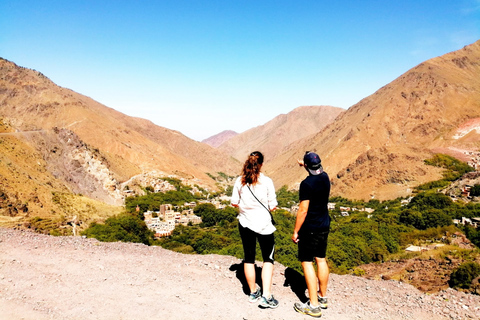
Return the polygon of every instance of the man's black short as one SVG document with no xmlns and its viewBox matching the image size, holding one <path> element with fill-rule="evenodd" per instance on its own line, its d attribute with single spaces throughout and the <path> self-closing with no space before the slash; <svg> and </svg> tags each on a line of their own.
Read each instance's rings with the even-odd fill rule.
<svg viewBox="0 0 480 320">
<path fill-rule="evenodd" d="M 315 231 L 312 232 L 308 231 L 299 233 L 298 252 L 298 258 L 300 262 L 307 261 L 313 261 L 314 257 L 321 258 L 325 258 L 326 256 L 327 243 L 329 231 L 329 229 L 325 230 Z"/>
</svg>

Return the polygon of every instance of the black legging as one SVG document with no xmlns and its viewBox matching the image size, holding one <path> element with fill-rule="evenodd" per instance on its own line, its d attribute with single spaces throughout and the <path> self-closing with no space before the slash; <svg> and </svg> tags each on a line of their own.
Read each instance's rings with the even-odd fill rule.
<svg viewBox="0 0 480 320">
<path fill-rule="evenodd" d="M 239 223 L 239 230 L 242 241 L 244 252 L 244 263 L 255 263 L 256 249 L 256 242 L 257 238 L 260 245 L 261 250 L 264 263 L 265 262 L 269 262 L 274 263 L 274 233 L 266 235 L 259 234 L 249 229 L 244 227 Z"/>
</svg>

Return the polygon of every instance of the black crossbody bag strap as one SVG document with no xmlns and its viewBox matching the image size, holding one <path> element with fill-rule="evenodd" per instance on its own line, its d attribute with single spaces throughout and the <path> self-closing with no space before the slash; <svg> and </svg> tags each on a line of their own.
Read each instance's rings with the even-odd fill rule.
<svg viewBox="0 0 480 320">
<path fill-rule="evenodd" d="M 272 224 L 274 225 L 276 224 L 272 214 L 270 210 L 258 199 L 248 185 L 247 183 L 247 187 L 256 200 L 268 211 L 271 217 Z"/>
</svg>

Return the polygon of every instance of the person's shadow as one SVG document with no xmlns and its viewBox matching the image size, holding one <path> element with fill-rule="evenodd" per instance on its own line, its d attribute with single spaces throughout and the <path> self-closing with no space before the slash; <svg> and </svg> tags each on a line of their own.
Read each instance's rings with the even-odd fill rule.
<svg viewBox="0 0 480 320">
<path fill-rule="evenodd" d="M 305 293 L 307 288 L 306 282 L 304 276 L 297 271 L 289 267 L 287 267 L 285 271 L 285 278 L 284 287 L 286 287 L 290 286 L 291 289 L 302 303 L 306 303 L 307 302 L 309 298 L 307 297 Z"/>
<path fill-rule="evenodd" d="M 230 271 L 234 271 L 238 280 L 239 280 L 242 285 L 242 289 L 245 294 L 248 295 L 250 294 L 250 290 L 247 282 L 245 277 L 244 268 L 244 264 L 243 262 L 231 265 L 229 269 Z M 256 283 L 261 287 L 262 287 L 261 274 L 262 270 L 263 269 L 256 265 L 255 264 Z M 262 290 L 263 292 L 263 287 Z"/>
<path fill-rule="evenodd" d="M 298 298 L 302 303 L 308 302 L 308 298 L 305 294 L 307 288 L 304 276 L 297 271 L 289 267 L 285 271 L 285 278 L 284 287 L 290 287 L 292 291 Z M 240 282 L 242 286 L 242 289 L 245 295 L 250 295 L 250 290 L 247 283 L 244 272 L 244 266 L 243 262 L 241 262 L 230 266 L 229 270 L 235 272 L 237 278 Z M 256 282 L 260 287 L 262 286 L 261 275 L 262 270 L 259 266 L 255 266 L 256 278 Z"/>
</svg>

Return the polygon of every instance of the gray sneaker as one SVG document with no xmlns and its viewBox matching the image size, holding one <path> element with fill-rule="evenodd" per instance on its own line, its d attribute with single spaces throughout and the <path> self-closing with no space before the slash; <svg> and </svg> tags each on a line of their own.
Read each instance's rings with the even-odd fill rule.
<svg viewBox="0 0 480 320">
<path fill-rule="evenodd" d="M 294 304 L 294 308 L 297 312 L 308 315 L 318 318 L 322 315 L 320 306 L 314 307 L 311 306 L 309 301 L 305 303 L 304 304 L 299 302 L 298 302 Z"/>
<path fill-rule="evenodd" d="M 323 309 L 327 309 L 328 305 L 327 297 L 322 297 L 318 294 L 317 293 L 318 299 L 319 304 L 322 310 Z"/>
<path fill-rule="evenodd" d="M 260 301 L 259 306 L 263 308 L 274 308 L 278 307 L 278 300 L 276 300 L 271 294 L 270 298 L 267 299 L 266 297 L 262 296 Z"/>
<path fill-rule="evenodd" d="M 257 288 L 255 292 L 251 293 L 250 293 L 249 297 L 249 301 L 250 303 L 254 303 L 254 302 L 258 301 L 262 294 L 261 289 L 258 285 Z"/>
</svg>

